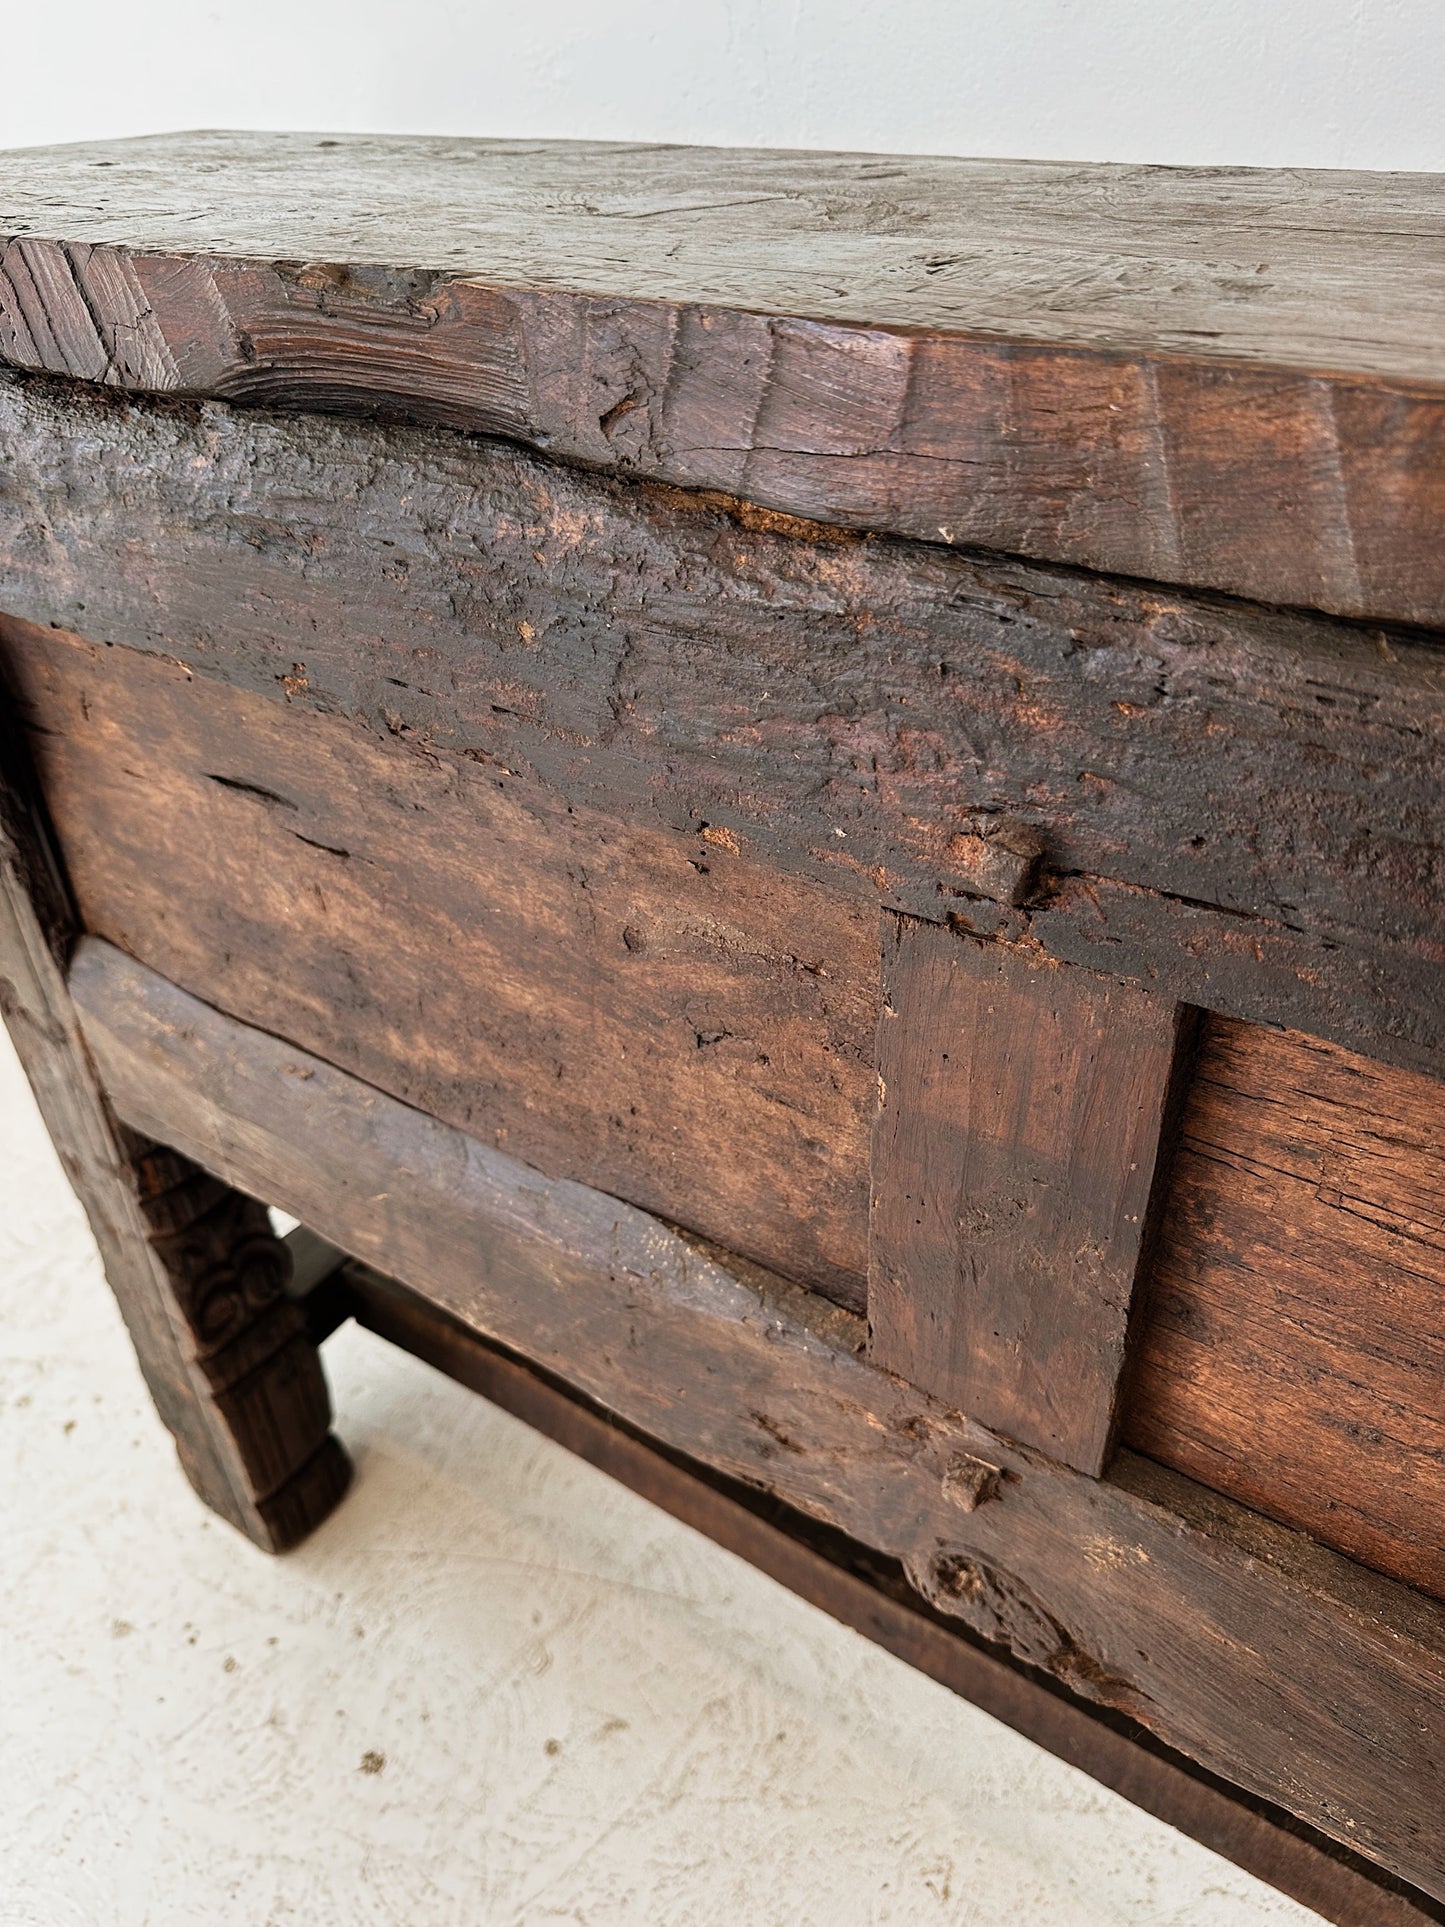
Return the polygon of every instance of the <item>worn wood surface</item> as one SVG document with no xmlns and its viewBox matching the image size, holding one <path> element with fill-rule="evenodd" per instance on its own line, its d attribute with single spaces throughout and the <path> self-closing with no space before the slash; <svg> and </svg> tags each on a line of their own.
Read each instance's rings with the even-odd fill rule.
<svg viewBox="0 0 1445 1927">
<path fill-rule="evenodd" d="M 72 933 L 69 908 L 7 713 L 0 724 L 0 1006 L 63 1165 L 84 1207 L 152 1395 L 190 1481 L 208 1504 L 267 1550 L 282 1550 L 300 1540 L 329 1513 L 347 1488 L 350 1466 L 329 1428 L 327 1389 L 300 1313 L 281 1295 L 287 1257 L 260 1208 L 195 1167 L 118 1126 L 97 1084 L 63 978 L 63 957 Z"/>
<path fill-rule="evenodd" d="M 1307 1030 L 1418 1067 L 1445 1066 L 1445 1015 L 1437 992 L 1445 922 L 1441 843 L 1445 651 L 1427 642 L 1014 564 L 976 562 L 921 545 L 801 527 L 683 493 L 586 477 L 515 450 L 432 433 L 155 403 L 131 406 L 14 377 L 0 391 L 0 610 L 155 652 L 307 710 L 344 714 L 374 735 L 546 783 L 563 802 L 737 852 L 863 902 L 961 922 L 1188 1002 Z M 979 832 L 1005 815 L 1036 833 L 1043 849 L 1027 904 L 979 858 Z"/>
<path fill-rule="evenodd" d="M 732 492 L 789 512 L 1366 616 L 1445 624 L 1445 344 L 1445 191 L 1438 176 L 1154 168 L 529 142 L 207 133 L 4 154 L 0 171 L 0 355 L 14 364 L 118 385 L 306 407 L 395 413 L 505 435 L 616 470 Z"/>
<path fill-rule="evenodd" d="M 1181 1050 L 1181 1012 L 1171 1001 L 1086 972 L 1033 961 L 1007 946 L 981 944 L 936 924 L 885 919 L 878 1055 L 879 1101 L 874 1130 L 868 1308 L 871 1358 L 994 1429 L 1091 1474 L 1102 1472 L 1112 1449 L 1134 1292 L 1156 1192 L 1171 1150 L 1165 1133 Z"/>
<path fill-rule="evenodd" d="M 0 621 L 0 634 L 84 923 L 200 996 L 557 1175 L 580 1179 L 685 1223 L 861 1309 L 866 1275 L 868 1127 L 872 1104 L 878 941 L 877 914 L 699 834 L 681 835 L 565 805 L 547 785 L 462 758 L 422 754 L 394 738 L 192 676 L 174 662 Z"/>
<path fill-rule="evenodd" d="M 551 1172 L 605 1186 L 862 1309 L 878 938 L 874 916 L 701 838 L 631 831 L 558 805 L 522 775 L 498 784 L 484 769 L 191 676 L 177 663 L 0 624 L 86 923 L 212 1002 Z M 1319 1144 L 1319 1171 L 1353 1160 L 1352 1204 L 1276 1171 L 1249 1178 L 1271 1147 L 1251 1118 L 1279 1114 L 1326 1047 L 1301 1044 L 1293 1057 L 1274 1032 L 1218 1025 L 1195 1102 L 1230 1103 L 1223 1151 L 1196 1137 L 1181 1171 L 1133 1437 L 1142 1448 L 1387 1570 L 1438 1586 L 1438 1326 L 1433 1250 L 1398 1199 L 1408 1183 L 1417 1215 L 1430 1209 L 1437 1086 L 1401 1070 L 1355 1061 L 1351 1131 Z M 1034 1387 L 1077 1423 L 1081 1391 L 1109 1383 L 1115 1351 L 1068 1363 Z M 940 1087 L 926 1142 L 956 1148 L 957 1108 Z M 1317 1479 L 1321 1427 L 1335 1438 L 1328 1487 Z M 971 942 L 929 925 L 945 955 L 969 954 Z M 1359 1215 L 1397 1199 L 1388 1230 Z M 1112 995 L 1146 1013 L 1156 1000 L 1120 987 Z M 892 1024 L 883 1036 L 905 1048 L 924 1035 Z M 1018 1434 L 1028 1429 L 1018 1411 L 993 1422 Z M 1073 976 L 1020 964 L 1026 980 Z M 941 1388 L 897 1355 L 898 1370 Z M 1415 1135 L 1398 1151 L 1402 1117 Z"/>
<path fill-rule="evenodd" d="M 1415 1889 L 1406 1890 L 1378 1868 L 1276 1808 L 1247 1796 L 1161 1745 L 1137 1726 L 1063 1692 L 929 1608 L 892 1565 L 750 1488 L 658 1446 L 640 1433 L 479 1337 L 474 1330 L 368 1265 L 348 1261 L 333 1276 L 336 1319 L 350 1317 L 469 1387 L 759 1568 L 813 1604 L 1089 1775 L 1342 1927 L 1418 1927 L 1445 1919 L 1445 1910 Z"/>
<path fill-rule="evenodd" d="M 826 1307 L 822 1331 L 807 1324 L 818 1299 L 729 1265 L 629 1206 L 573 1183 L 554 1182 L 276 1039 L 218 1014 L 102 942 L 83 942 L 70 981 L 107 1086 L 127 1120 L 176 1144 L 230 1181 L 271 1199 L 356 1256 L 381 1264 L 479 1332 L 518 1351 L 657 1440 L 753 1485 L 898 1561 L 932 1604 L 1087 1697 L 1127 1713 L 1206 1766 L 1299 1814 L 1437 1897 L 1445 1895 L 1440 1731 L 1445 1712 L 1445 1609 L 1145 1461 L 1121 1454 L 1103 1483 L 1036 1459 L 863 1361 L 861 1321 Z"/>
<path fill-rule="evenodd" d="M 230 1440 L 250 1507 L 264 1527 L 258 1533 L 248 1513 L 237 1521 L 268 1550 L 284 1550 L 308 1532 L 344 1492 L 350 1475 L 343 1451 L 330 1432 L 331 1404 L 316 1348 L 308 1336 L 304 1317 L 287 1292 L 290 1256 L 261 1203 L 234 1191 L 174 1151 L 123 1132 L 120 1139 L 153 1251 L 159 1260 L 188 1355 L 214 1414 L 209 1423 Z M 177 1437 L 184 1460 L 188 1452 L 189 1427 Z M 192 1473 L 193 1483 L 210 1500 L 204 1479 Z"/>
<path fill-rule="evenodd" d="M 1381 1569 L 1445 1597 L 1445 1087 L 1311 1039 L 1213 1020 L 1207 1027 L 1186 1114 L 1125 1434 L 1138 1448 Z"/>
</svg>

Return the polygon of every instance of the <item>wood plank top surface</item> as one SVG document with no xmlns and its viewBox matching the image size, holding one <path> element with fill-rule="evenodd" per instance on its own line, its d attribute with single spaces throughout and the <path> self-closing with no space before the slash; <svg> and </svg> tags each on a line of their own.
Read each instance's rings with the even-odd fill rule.
<svg viewBox="0 0 1445 1927">
<path fill-rule="evenodd" d="M 726 492 L 793 516 L 1366 618 L 1445 627 L 1445 176 L 1168 168 L 573 143 L 203 132 L 0 154 L 0 362 L 136 390 L 394 417 L 517 439 L 563 459 L 673 484 Z"/>
<path fill-rule="evenodd" d="M 433 271 L 497 286 L 717 306 L 851 324 L 1258 362 L 1445 384 L 1445 182 L 1438 175 L 1165 167 L 599 143 L 216 131 L 17 151 L 0 155 L 0 225 L 7 233 L 150 252 Z"/>
</svg>

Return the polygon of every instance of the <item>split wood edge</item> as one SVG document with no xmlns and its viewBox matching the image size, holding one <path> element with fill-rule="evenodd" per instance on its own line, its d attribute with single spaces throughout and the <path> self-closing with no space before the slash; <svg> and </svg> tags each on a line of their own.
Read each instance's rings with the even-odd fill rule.
<svg viewBox="0 0 1445 1927">
<path fill-rule="evenodd" d="M 1430 383 L 1164 351 L 867 325 L 728 306 L 615 294 L 573 294 L 374 267 L 360 269 L 357 301 L 347 265 L 207 258 L 32 234 L 0 235 L 0 362 L 125 389 L 417 421 L 512 438 L 570 461 L 693 488 L 725 490 L 776 511 L 951 545 L 970 545 L 1379 621 L 1445 625 L 1445 573 L 1440 569 L 1438 451 L 1445 446 L 1445 401 Z"/>
<path fill-rule="evenodd" d="M 718 502 L 617 485 L 492 444 L 353 423 L 138 404 L 119 413 L 96 392 L 0 376 L 0 417 L 14 485 L 0 501 L 0 597 L 9 615 L 169 658 L 194 675 L 347 718 L 376 737 L 513 772 L 566 802 L 669 830 L 707 830 L 830 891 L 1004 941 L 1243 1020 L 1291 1027 L 1435 1076 L 1445 1075 L 1445 1029 L 1438 995 L 1440 907 L 1428 884 L 1445 718 L 1440 651 L 1426 638 L 1385 638 L 1321 619 L 1215 603 L 898 543 L 861 544 L 832 530 L 739 526 Z M 1004 864 L 985 829 L 1021 812 L 1045 851 Z M 1050 728 L 1019 712 L 1019 687 L 1045 692 Z M 847 698 L 822 701 L 811 666 L 826 660 Z M 792 637 L 774 662 L 758 600 Z M 916 716 L 938 737 L 924 757 L 908 749 Z M 563 538 L 551 560 L 533 536 L 550 529 Z M 655 771 L 664 751 L 673 766 L 661 801 Z M 619 661 L 628 664 L 624 696 L 609 687 Z M 987 781 L 963 780 L 984 756 Z"/>
</svg>

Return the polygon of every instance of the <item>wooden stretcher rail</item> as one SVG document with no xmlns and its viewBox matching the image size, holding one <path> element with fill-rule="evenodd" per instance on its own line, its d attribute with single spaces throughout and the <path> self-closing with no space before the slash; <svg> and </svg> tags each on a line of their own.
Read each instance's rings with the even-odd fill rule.
<svg viewBox="0 0 1445 1927">
<path fill-rule="evenodd" d="M 223 1016 L 102 942 L 87 938 L 76 953 L 70 987 L 107 1093 L 129 1125 L 175 1146 L 242 1190 L 286 1208 L 340 1247 L 393 1273 L 463 1324 L 524 1356 L 646 1435 L 723 1475 L 772 1491 L 782 1502 L 898 1562 L 930 1604 L 1087 1698 L 1128 1715 L 1207 1768 L 1294 1813 L 1437 1898 L 1445 1897 L 1445 1766 L 1437 1744 L 1445 1717 L 1445 1608 L 1127 1453 L 1100 1482 L 1018 1449 L 863 1360 L 861 1321 L 705 1249 L 639 1211 L 578 1184 L 555 1182 L 273 1037 Z"/>
<path fill-rule="evenodd" d="M 456 1379 L 776 1579 L 800 1596 L 1152 1814 L 1178 1828 L 1342 1927 L 1422 1927 L 1445 1920 L 1445 1909 L 1270 1804 L 1253 1800 L 1161 1745 L 1133 1722 L 1070 1696 L 933 1611 L 883 1561 L 753 1489 L 672 1454 L 487 1341 L 422 1296 L 301 1230 L 286 1241 L 311 1268 L 311 1296 L 299 1291 L 318 1342 L 349 1317 Z"/>
</svg>

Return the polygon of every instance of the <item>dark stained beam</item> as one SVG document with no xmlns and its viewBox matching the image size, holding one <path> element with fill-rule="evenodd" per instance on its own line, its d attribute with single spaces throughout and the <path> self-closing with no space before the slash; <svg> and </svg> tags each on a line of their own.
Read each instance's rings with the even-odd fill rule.
<svg viewBox="0 0 1445 1927">
<path fill-rule="evenodd" d="M 738 505 L 582 475 L 509 448 L 410 430 L 113 400 L 12 377 L 0 383 L 0 610 L 173 658 L 189 672 L 347 719 L 425 756 L 459 755 L 500 784 L 527 777 L 568 807 L 698 840 L 697 861 L 725 863 L 737 851 L 859 902 L 959 924 L 1229 1015 L 1302 1029 L 1421 1070 L 1445 1068 L 1445 1014 L 1437 991 L 1445 922 L 1439 825 L 1445 802 L 1445 659 L 1435 644 L 1342 624 L 773 520 Z M 1005 818 L 1036 840 L 1037 861 L 1000 861 L 992 847 Z"/>
</svg>

